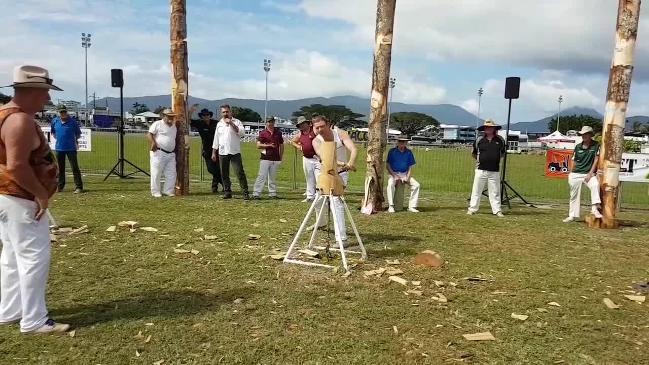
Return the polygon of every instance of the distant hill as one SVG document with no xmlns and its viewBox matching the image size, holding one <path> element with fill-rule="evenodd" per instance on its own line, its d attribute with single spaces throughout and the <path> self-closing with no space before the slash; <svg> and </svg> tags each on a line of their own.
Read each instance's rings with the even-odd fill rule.
<svg viewBox="0 0 649 365">
<path fill-rule="evenodd" d="M 522 122 L 516 123 L 511 125 L 510 129 L 524 132 L 533 133 L 549 132 L 548 127 L 549 122 L 554 118 L 556 118 L 556 114 L 551 115 L 536 121 L 530 122 Z M 586 115 L 591 116 L 597 118 L 603 118 L 603 115 L 591 108 L 573 107 L 562 110 L 561 115 L 567 116 L 570 115 Z"/>
<path fill-rule="evenodd" d="M 368 116 L 370 103 L 369 99 L 352 96 L 338 96 L 327 98 L 323 97 L 309 98 L 294 100 L 269 100 L 268 106 L 269 114 L 285 118 L 290 118 L 293 112 L 298 110 L 303 106 L 314 104 L 333 105 L 344 105 L 355 112 Z M 476 116 L 462 108 L 458 106 L 449 104 L 430 105 L 412 104 L 393 102 L 391 106 L 391 112 L 418 112 L 432 116 L 442 123 L 474 125 Z M 190 105 L 197 103 L 203 108 L 215 110 L 222 104 L 250 108 L 263 116 L 264 108 L 264 100 L 230 98 L 217 100 L 212 100 L 190 97 L 189 101 Z M 135 102 L 146 105 L 152 110 L 159 106 L 168 106 L 172 103 L 170 95 L 132 97 L 124 98 L 124 111 L 129 111 Z M 119 98 L 103 98 L 96 101 L 97 106 L 107 105 L 112 110 L 119 110 Z"/>
</svg>

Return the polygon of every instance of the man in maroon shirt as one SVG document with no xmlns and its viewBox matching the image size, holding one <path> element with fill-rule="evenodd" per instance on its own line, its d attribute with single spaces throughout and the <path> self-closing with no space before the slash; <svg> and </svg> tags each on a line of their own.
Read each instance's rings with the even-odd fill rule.
<svg viewBox="0 0 649 365">
<path fill-rule="evenodd" d="M 316 191 L 316 186 L 315 167 L 318 162 L 315 151 L 313 147 L 312 142 L 315 137 L 315 133 L 313 132 L 311 122 L 302 116 L 298 118 L 296 126 L 299 128 L 300 132 L 291 140 L 291 144 L 302 152 L 303 156 L 303 169 L 306 180 L 307 187 L 306 190 L 306 198 L 302 202 L 310 202 L 314 199 Z"/>
<path fill-rule="evenodd" d="M 257 142 L 257 148 L 261 150 L 260 165 L 258 176 L 254 185 L 253 195 L 253 199 L 260 199 L 261 193 L 266 182 L 268 179 L 268 185 L 269 197 L 273 199 L 278 199 L 277 195 L 276 176 L 282 160 L 284 150 L 283 139 L 280 129 L 275 128 L 275 119 L 271 117 L 266 122 L 266 128 L 260 132 Z"/>
</svg>

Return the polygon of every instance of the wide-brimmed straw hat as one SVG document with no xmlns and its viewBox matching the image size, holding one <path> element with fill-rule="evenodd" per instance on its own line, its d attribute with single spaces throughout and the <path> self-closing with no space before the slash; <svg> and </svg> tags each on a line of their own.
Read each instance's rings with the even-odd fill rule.
<svg viewBox="0 0 649 365">
<path fill-rule="evenodd" d="M 592 127 L 584 125 L 578 133 L 579 135 L 583 135 L 589 133 L 592 135 L 594 135 L 594 131 Z"/>
<path fill-rule="evenodd" d="M 301 116 L 297 118 L 296 126 L 298 127 L 303 124 L 306 123 L 310 122 L 309 121 L 306 117 L 302 116 Z"/>
<path fill-rule="evenodd" d="M 208 116 L 213 117 L 213 112 L 209 111 L 207 108 L 203 108 L 199 113 L 199 117 L 201 117 L 205 115 L 210 115 Z"/>
<path fill-rule="evenodd" d="M 489 119 L 488 119 L 484 121 L 483 125 L 478 127 L 477 130 L 480 131 L 485 131 L 483 130 L 487 127 L 493 127 L 497 129 L 495 130 L 499 130 L 503 127 L 494 122 L 493 120 Z"/>
<path fill-rule="evenodd" d="M 22 65 L 14 68 L 13 77 L 13 84 L 4 87 L 25 88 L 33 88 L 48 89 L 60 91 L 64 90 L 53 84 L 53 80 L 49 77 L 49 73 L 47 69 L 38 66 Z"/>
<path fill-rule="evenodd" d="M 161 115 L 171 116 L 175 116 L 177 115 L 173 110 L 169 108 L 165 108 L 161 113 Z"/>
</svg>

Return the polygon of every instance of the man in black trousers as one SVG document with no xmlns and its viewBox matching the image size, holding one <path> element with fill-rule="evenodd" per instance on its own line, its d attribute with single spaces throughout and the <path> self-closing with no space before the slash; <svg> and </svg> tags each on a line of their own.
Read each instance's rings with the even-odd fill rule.
<svg viewBox="0 0 649 365">
<path fill-rule="evenodd" d="M 217 124 L 212 147 L 212 161 L 220 161 L 221 173 L 224 189 L 223 199 L 232 199 L 231 181 L 229 174 L 231 165 L 232 165 L 242 190 L 244 200 L 249 200 L 250 198 L 247 181 L 242 161 L 241 150 L 241 139 L 244 135 L 244 127 L 241 121 L 233 117 L 231 109 L 229 105 L 220 106 L 221 118 Z"/>
<path fill-rule="evenodd" d="M 69 160 L 74 177 L 75 187 L 74 193 L 83 193 L 83 183 L 77 157 L 78 143 L 78 139 L 81 138 L 81 131 L 77 120 L 69 115 L 65 106 L 58 107 L 59 117 L 54 118 L 51 124 L 51 133 L 56 140 L 55 146 L 56 156 L 58 162 L 59 170 L 58 191 L 63 191 L 66 181 L 65 167 L 66 163 L 66 157 Z"/>
<path fill-rule="evenodd" d="M 199 120 L 191 120 L 191 127 L 196 129 L 200 136 L 202 141 L 202 156 L 208 171 L 212 176 L 212 193 L 218 193 L 219 189 L 219 183 L 222 187 L 223 185 L 218 158 L 216 162 L 212 160 L 212 147 L 217 124 L 216 120 L 212 119 L 214 113 L 205 108 L 198 113 Z M 197 109 L 198 103 L 191 108 L 191 115 Z"/>
</svg>

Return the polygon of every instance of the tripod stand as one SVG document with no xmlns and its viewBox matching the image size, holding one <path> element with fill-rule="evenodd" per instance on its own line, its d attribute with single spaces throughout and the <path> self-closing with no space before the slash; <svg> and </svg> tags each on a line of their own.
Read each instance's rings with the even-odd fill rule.
<svg viewBox="0 0 649 365">
<path fill-rule="evenodd" d="M 104 181 L 106 181 L 109 176 L 114 175 L 120 178 L 128 178 L 136 173 L 141 172 L 150 177 L 149 173 L 148 173 L 124 158 L 124 117 L 123 94 L 123 84 L 120 88 L 120 121 L 119 125 L 117 129 L 118 133 L 118 158 L 117 162 L 107 175 L 105 176 Z M 130 165 L 137 170 L 136 171 L 128 174 L 125 173 L 124 168 L 125 163 Z"/>
<path fill-rule="evenodd" d="M 308 248 L 315 248 L 314 244 L 318 230 L 318 224 L 325 208 L 330 209 L 334 213 L 334 199 L 340 199 L 344 207 L 346 215 L 354 231 L 360 251 L 356 251 L 346 250 L 339 236 L 336 234 L 336 242 L 338 247 L 331 250 L 340 251 L 342 261 L 344 269 L 348 272 L 349 270 L 346 253 L 351 253 L 360 254 L 363 261 L 367 258 L 367 254 L 350 211 L 347 204 L 342 196 L 334 196 L 331 191 L 328 195 L 319 194 L 310 207 L 287 252 L 283 261 L 285 263 L 291 263 L 309 266 L 325 267 L 334 269 L 335 266 L 301 260 L 293 257 L 292 256 L 296 248 L 297 243 L 300 237 L 306 229 L 308 223 L 312 215 L 315 214 L 315 221 L 314 228 L 309 241 Z M 327 224 L 333 220 L 335 232 L 339 232 L 340 227 L 336 218 L 332 217 Z M 321 204 L 320 209 L 317 211 L 318 204 Z M 328 250 L 328 244 L 326 249 Z"/>
<path fill-rule="evenodd" d="M 509 209 L 511 209 L 511 205 L 510 201 L 518 197 L 523 201 L 523 203 L 531 207 L 533 207 L 520 193 L 516 191 L 506 179 L 507 165 L 508 154 L 507 152 L 509 145 L 509 139 L 510 121 L 511 113 L 512 99 L 510 96 L 509 101 L 508 112 L 506 132 L 505 141 L 505 152 L 503 160 L 503 164 L 501 176 L 501 204 L 506 203 Z"/>
</svg>

